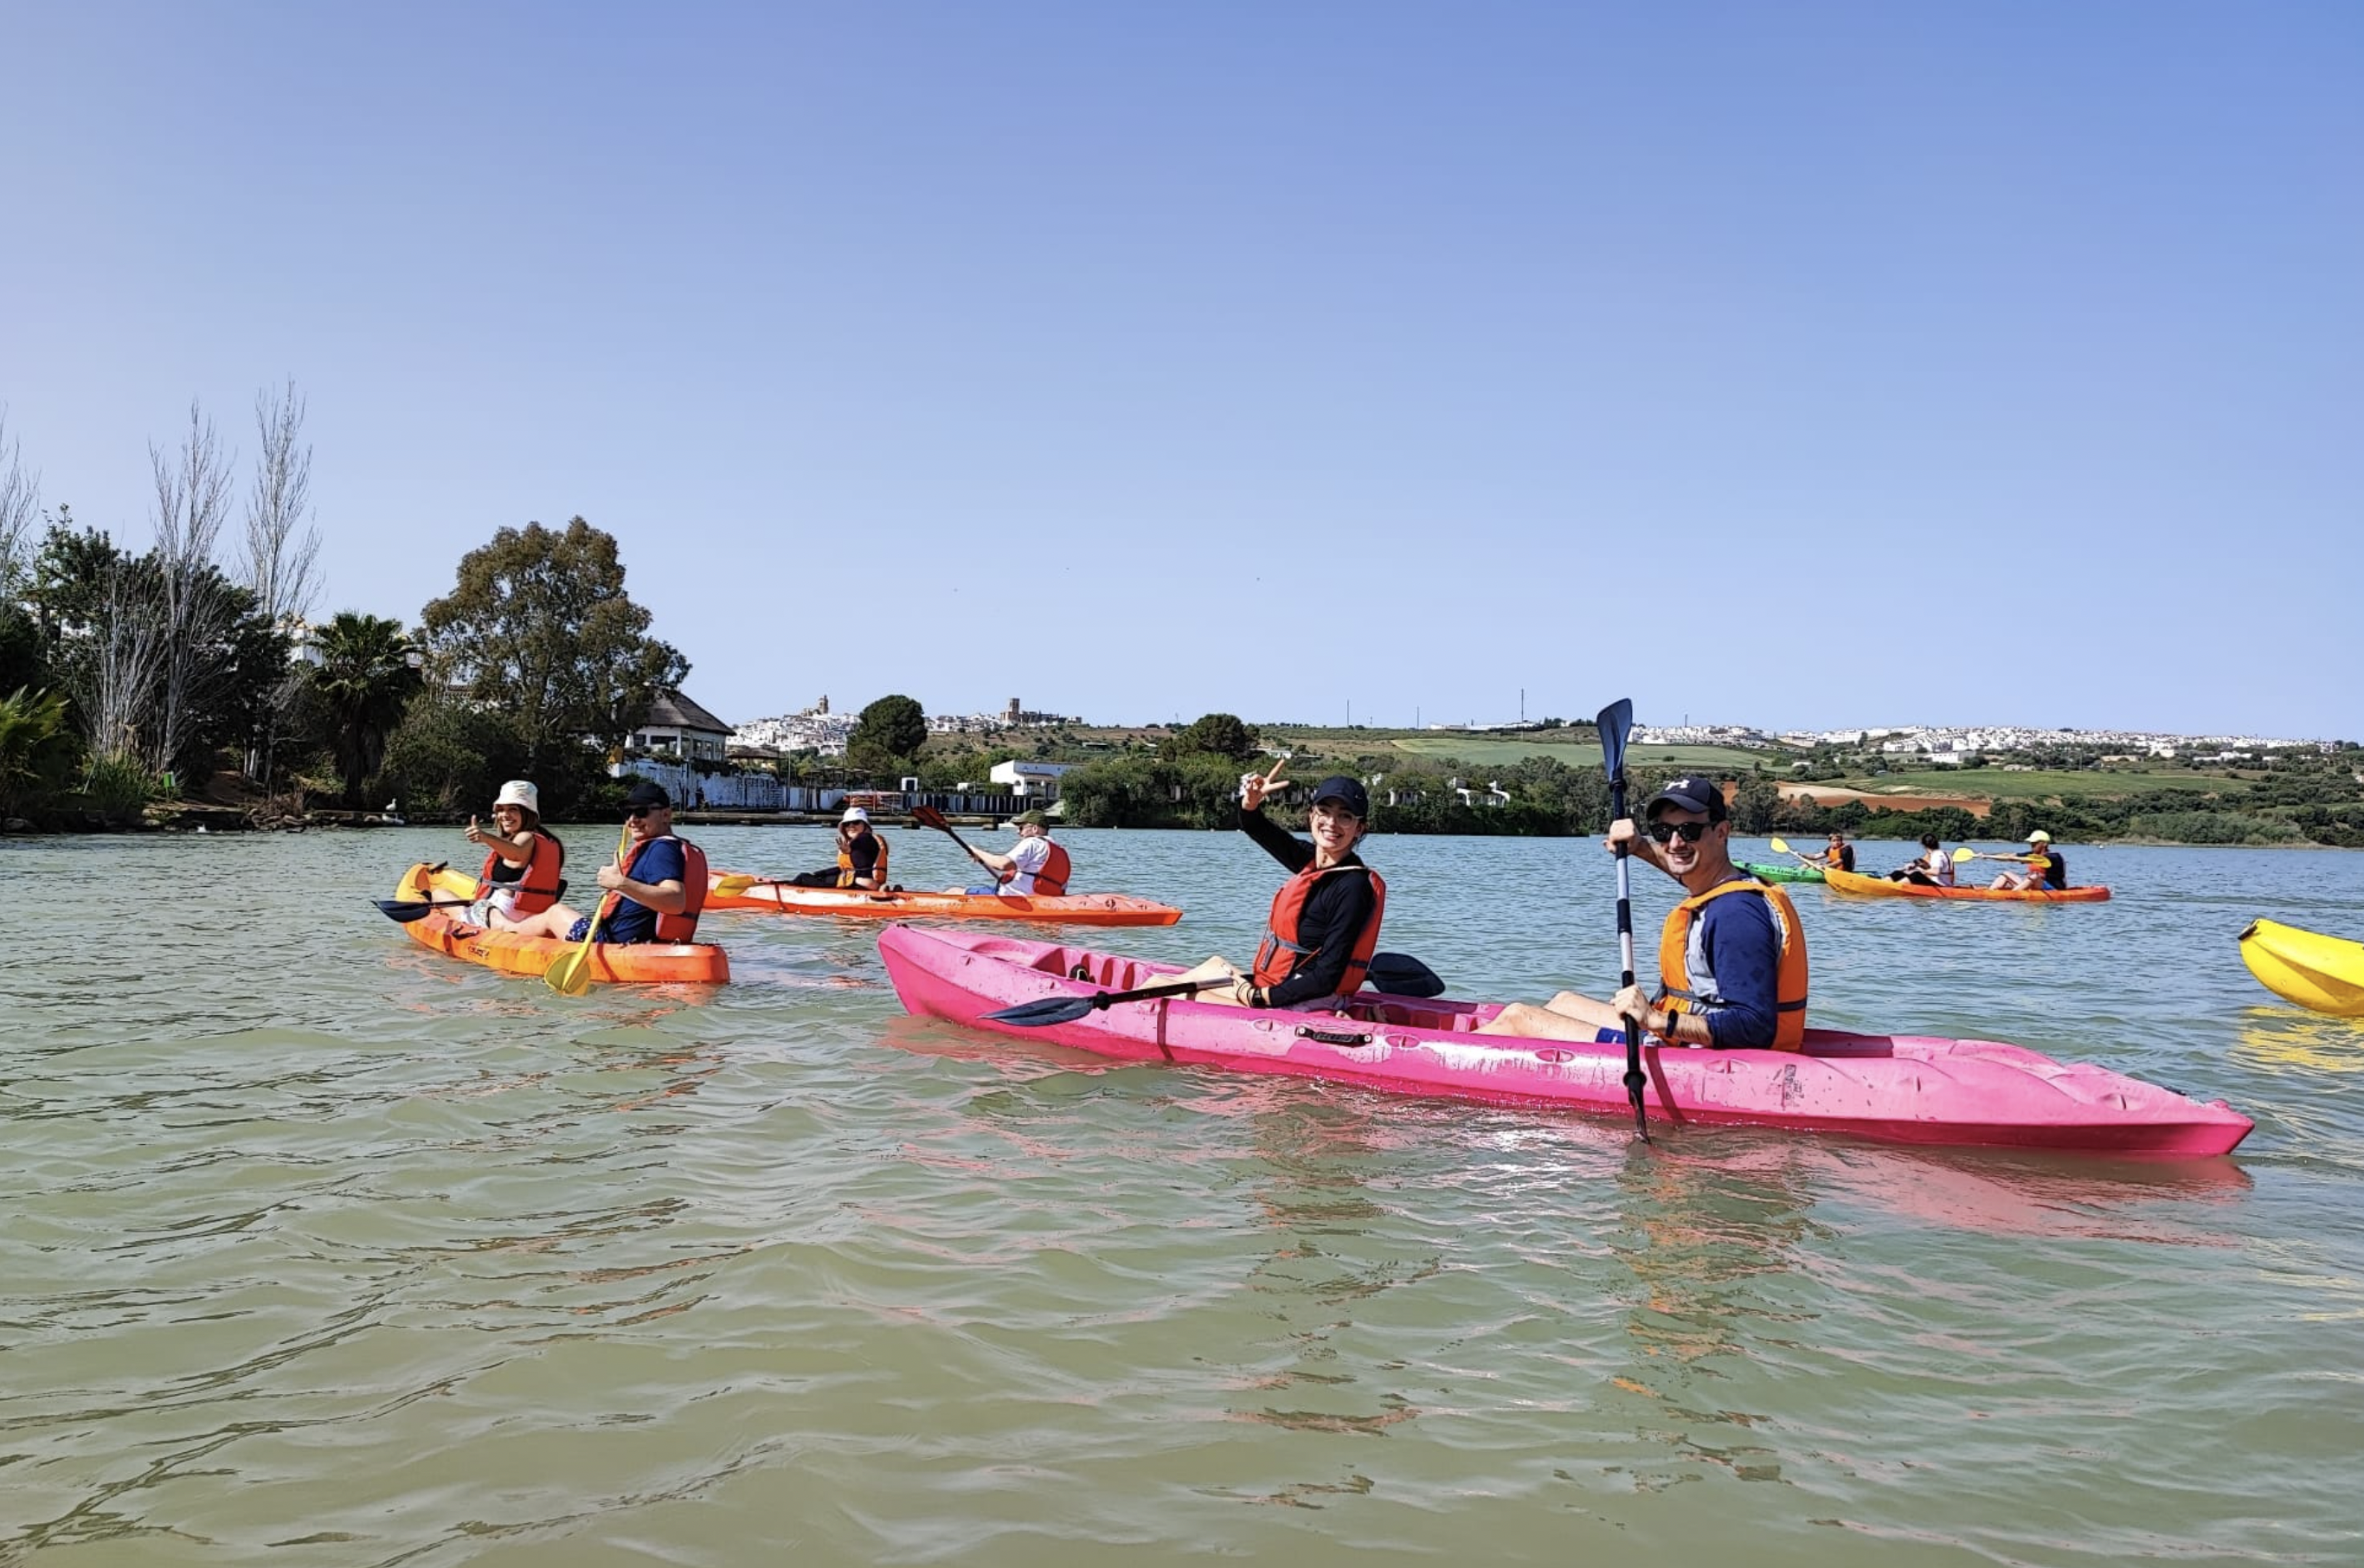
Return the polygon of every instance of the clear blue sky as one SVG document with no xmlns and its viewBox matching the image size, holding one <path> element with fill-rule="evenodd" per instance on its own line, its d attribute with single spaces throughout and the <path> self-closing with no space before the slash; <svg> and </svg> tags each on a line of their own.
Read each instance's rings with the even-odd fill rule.
<svg viewBox="0 0 2364 1568">
<path fill-rule="evenodd" d="M 48 500 L 144 545 L 149 440 L 171 441 L 194 395 L 250 461 L 254 393 L 292 376 L 308 395 L 329 607 L 413 617 L 496 527 L 582 515 L 620 538 L 633 594 L 694 663 L 689 692 L 730 720 L 906 690 L 935 712 L 1026 703 L 1114 722 L 1228 709 L 1256 718 L 1411 722 L 1589 712 L 1629 693 L 1642 717 L 1803 725 L 1991 721 L 2363 737 L 2364 6 L 2316 4 L 1220 4 L 1197 6 L 9 6 L 0 119 L 7 208 L 0 261 L 0 402 Z"/>
</svg>

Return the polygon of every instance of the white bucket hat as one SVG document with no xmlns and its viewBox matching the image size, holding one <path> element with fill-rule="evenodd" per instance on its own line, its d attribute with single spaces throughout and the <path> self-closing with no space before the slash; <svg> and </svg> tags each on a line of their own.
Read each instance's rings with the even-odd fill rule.
<svg viewBox="0 0 2364 1568">
<path fill-rule="evenodd" d="M 857 821 L 866 823 L 870 820 L 866 809 L 859 806 L 848 806 L 840 820 L 842 824 Z"/>
<path fill-rule="evenodd" d="M 503 784 L 496 796 L 495 806 L 514 805 L 539 815 L 539 802 L 538 786 L 530 781 L 514 780 Z"/>
</svg>

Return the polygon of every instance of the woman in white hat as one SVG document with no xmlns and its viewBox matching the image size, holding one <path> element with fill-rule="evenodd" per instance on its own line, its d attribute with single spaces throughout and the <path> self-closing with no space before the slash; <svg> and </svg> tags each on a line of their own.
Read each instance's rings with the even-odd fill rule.
<svg viewBox="0 0 2364 1568">
<path fill-rule="evenodd" d="M 530 781 L 513 780 L 502 784 L 493 808 L 494 827 L 488 830 L 472 816 L 464 837 L 470 843 L 485 847 L 487 854 L 477 874 L 480 896 L 465 915 L 470 923 L 495 929 L 515 927 L 555 905 L 563 892 L 563 844 L 541 827 L 537 786 Z"/>
<path fill-rule="evenodd" d="M 838 823 L 836 865 L 832 868 L 803 873 L 790 879 L 793 885 L 813 887 L 839 887 L 885 892 L 888 886 L 888 848 L 886 840 L 871 828 L 866 808 L 849 804 Z"/>
</svg>

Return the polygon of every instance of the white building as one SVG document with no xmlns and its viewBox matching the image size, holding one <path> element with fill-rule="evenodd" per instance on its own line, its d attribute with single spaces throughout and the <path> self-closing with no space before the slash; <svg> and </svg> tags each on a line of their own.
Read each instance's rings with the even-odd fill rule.
<svg viewBox="0 0 2364 1568">
<path fill-rule="evenodd" d="M 988 773 L 989 782 L 1008 787 L 1014 794 L 1026 799 L 1050 802 L 1058 799 L 1060 778 L 1075 765 L 1031 761 L 1011 760 L 995 765 Z"/>
<path fill-rule="evenodd" d="M 647 717 L 628 739 L 631 749 L 689 760 L 722 762 L 731 738 L 731 728 L 677 689 L 661 690 L 652 700 Z"/>
</svg>

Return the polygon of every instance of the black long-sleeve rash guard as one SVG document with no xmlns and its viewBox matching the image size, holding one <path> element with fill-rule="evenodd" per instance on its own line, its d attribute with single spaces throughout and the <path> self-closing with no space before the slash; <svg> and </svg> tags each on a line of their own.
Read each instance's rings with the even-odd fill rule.
<svg viewBox="0 0 2364 1568">
<path fill-rule="evenodd" d="M 1267 1006 L 1287 1008 L 1337 995 L 1358 937 L 1375 909 L 1376 896 L 1368 876 L 1324 877 L 1309 895 L 1299 920 L 1299 943 L 1316 951 L 1301 958 L 1298 968 L 1267 993 Z M 1260 807 L 1253 811 L 1241 808 L 1238 826 L 1294 875 L 1314 861 L 1315 848 L 1268 820 Z M 1362 867 L 1358 856 L 1350 852 L 1340 864 Z"/>
</svg>

